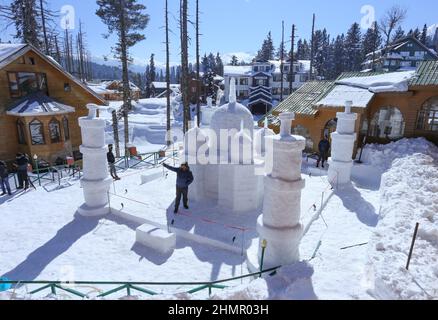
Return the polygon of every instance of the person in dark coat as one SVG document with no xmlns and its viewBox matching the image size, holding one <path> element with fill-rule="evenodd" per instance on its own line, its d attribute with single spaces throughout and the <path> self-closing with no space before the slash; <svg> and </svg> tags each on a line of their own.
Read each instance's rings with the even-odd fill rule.
<svg viewBox="0 0 438 320">
<path fill-rule="evenodd" d="M 108 146 L 109 150 L 107 154 L 107 160 L 109 165 L 111 177 L 115 180 L 120 180 L 120 179 L 117 174 L 117 171 L 115 165 L 116 160 L 113 151 L 113 145 L 110 145 Z"/>
<path fill-rule="evenodd" d="M 17 176 L 19 185 L 17 189 L 23 189 L 23 187 L 26 191 L 29 187 L 29 183 L 28 170 L 29 160 L 27 156 L 19 152 L 16 156 L 15 166 L 17 170 Z"/>
<path fill-rule="evenodd" d="M 188 163 L 183 163 L 180 168 L 176 168 L 168 165 L 164 163 L 163 166 L 169 170 L 177 173 L 176 188 L 176 193 L 175 208 L 174 213 L 176 214 L 178 212 L 181 199 L 181 195 L 183 198 L 184 209 L 189 209 L 188 204 L 188 189 L 194 180 L 193 174 L 190 170 Z"/>
<path fill-rule="evenodd" d="M 325 136 L 319 143 L 318 147 L 319 151 L 319 157 L 317 163 L 317 167 L 319 167 L 319 165 L 322 161 L 322 168 L 324 168 L 324 164 L 328 159 L 328 157 L 331 146 L 327 136 Z"/>
<path fill-rule="evenodd" d="M 4 161 L 0 161 L 0 183 L 2 191 L 2 196 L 6 194 L 11 195 L 11 190 L 9 182 L 7 165 L 6 164 Z"/>
</svg>

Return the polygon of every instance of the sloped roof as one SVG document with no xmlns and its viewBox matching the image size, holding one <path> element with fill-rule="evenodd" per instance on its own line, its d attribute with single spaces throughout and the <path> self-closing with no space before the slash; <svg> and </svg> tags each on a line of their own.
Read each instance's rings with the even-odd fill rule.
<svg viewBox="0 0 438 320">
<path fill-rule="evenodd" d="M 7 113 L 8 115 L 24 117 L 25 116 L 42 116 L 63 114 L 76 112 L 73 107 L 61 103 L 49 97 L 42 93 L 36 93 L 27 96 L 17 101 L 11 106 L 8 108 Z"/>
<path fill-rule="evenodd" d="M 411 86 L 423 86 L 438 85 L 438 61 L 422 61 L 418 68 L 416 76 L 412 78 L 409 84 Z"/>
<path fill-rule="evenodd" d="M 331 91 L 327 94 L 325 98 L 316 103 L 316 106 L 336 107 L 340 107 L 345 105 L 345 101 L 353 101 L 353 107 L 360 108 L 366 108 L 374 96 L 375 94 L 366 89 L 355 87 L 348 86 L 344 85 L 335 85 Z"/>
<path fill-rule="evenodd" d="M 287 112 L 293 112 L 297 114 L 310 115 L 314 115 L 317 113 L 317 109 L 313 107 L 315 103 L 325 96 L 333 87 L 334 83 L 333 81 L 311 81 L 306 83 L 296 91 L 278 105 L 272 112 L 278 113 Z"/>
<path fill-rule="evenodd" d="M 0 65 L 12 58 L 17 53 L 21 50 L 27 45 L 23 44 L 14 44 L 4 43 L 0 43 Z M 13 58 L 11 62 L 15 60 Z"/>
<path fill-rule="evenodd" d="M 95 92 L 86 85 L 62 68 L 59 64 L 54 61 L 54 59 L 47 56 L 35 47 L 29 44 L 0 44 L 0 53 L 3 52 L 3 54 L 0 54 L 0 69 L 1 69 L 8 65 L 23 55 L 30 51 L 34 52 L 45 61 L 53 67 L 63 74 L 77 85 L 89 93 L 102 103 L 103 105 L 107 105 L 107 102 Z"/>
</svg>

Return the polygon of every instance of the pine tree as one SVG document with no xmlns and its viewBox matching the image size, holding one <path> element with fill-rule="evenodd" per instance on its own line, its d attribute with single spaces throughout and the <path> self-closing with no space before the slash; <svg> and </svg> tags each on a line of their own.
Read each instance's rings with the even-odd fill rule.
<svg viewBox="0 0 438 320">
<path fill-rule="evenodd" d="M 422 31 L 420 38 L 420 41 L 425 45 L 427 45 L 428 35 L 428 29 L 427 24 L 425 24 Z"/>
<path fill-rule="evenodd" d="M 147 8 L 135 0 L 97 0 L 98 9 L 96 13 L 106 25 L 110 34 L 115 33 L 118 38 L 115 49 L 116 57 L 120 59 L 122 64 L 123 96 L 123 103 L 122 112 L 124 120 L 124 132 L 125 154 L 128 154 L 129 132 L 128 113 L 132 108 L 131 104 L 128 69 L 129 52 L 129 48 L 135 45 L 139 42 L 145 39 L 144 35 L 138 32 L 145 29 L 149 21 L 149 16 L 143 12 Z"/>
<path fill-rule="evenodd" d="M 278 60 L 280 60 L 282 56 L 285 57 L 289 56 L 288 55 L 287 51 L 283 42 L 279 44 L 279 46 L 275 55 L 275 58 Z"/>
<path fill-rule="evenodd" d="M 220 56 L 219 52 L 218 52 L 215 59 L 215 71 L 216 75 L 224 76 L 224 65 Z"/>
<path fill-rule="evenodd" d="M 373 60 L 372 66 L 373 72 L 374 70 L 374 61 L 376 56 L 376 52 L 381 46 L 382 42 L 382 38 L 376 22 L 375 22 L 371 28 L 369 28 L 363 37 L 362 44 L 362 53 L 364 57 L 368 54 L 372 53 L 372 55 L 371 59 Z"/>
<path fill-rule="evenodd" d="M 310 58 L 310 46 L 306 40 L 299 39 L 297 43 L 297 60 L 309 60 Z"/>
<path fill-rule="evenodd" d="M 391 43 L 393 43 L 405 37 L 405 31 L 403 30 L 401 26 L 399 26 L 396 30 L 392 38 Z"/>
<path fill-rule="evenodd" d="M 42 44 L 42 40 L 40 36 L 42 29 L 41 25 L 38 20 L 39 13 L 38 12 L 36 0 L 13 0 L 10 6 L 10 17 L 15 24 L 16 30 L 15 38 L 20 39 L 25 43 L 31 44 L 37 48 L 41 49 L 43 45 Z"/>
<path fill-rule="evenodd" d="M 421 36 L 421 33 L 419 28 L 417 26 L 417 28 L 413 30 L 411 29 L 408 35 L 417 39 L 418 40 L 420 40 Z"/>
<path fill-rule="evenodd" d="M 363 56 L 361 48 L 361 40 L 362 38 L 359 23 L 354 23 L 349 30 L 346 37 L 345 41 L 346 59 L 347 57 L 346 65 L 347 71 L 361 71 L 361 64 L 363 60 Z"/>
<path fill-rule="evenodd" d="M 326 76 L 328 71 L 328 67 L 327 65 L 329 50 L 330 41 L 326 29 L 320 30 L 315 31 L 314 40 L 314 67 L 318 75 L 322 77 Z"/>
<path fill-rule="evenodd" d="M 202 71 L 205 73 L 209 71 L 210 67 L 210 63 L 208 58 L 206 54 L 204 54 L 203 58 L 201 60 Z"/>
<path fill-rule="evenodd" d="M 346 67 L 346 60 L 345 39 L 345 34 L 340 34 L 342 35 L 338 35 L 334 43 L 333 52 L 333 56 L 335 57 L 333 65 L 333 69 L 331 74 L 331 78 L 337 78 L 341 73 L 345 71 Z"/>
<path fill-rule="evenodd" d="M 267 37 L 264 41 L 262 47 L 259 51 L 256 57 L 256 60 L 263 60 L 261 61 L 273 60 L 275 55 L 275 50 L 272 38 L 271 32 L 269 32 Z"/>
<path fill-rule="evenodd" d="M 371 53 L 379 49 L 382 43 L 382 38 L 376 22 L 375 22 L 373 26 L 367 30 L 363 37 L 362 44 L 362 50 L 364 55 Z"/>
<path fill-rule="evenodd" d="M 238 66 L 239 65 L 239 61 L 236 55 L 233 55 L 230 62 L 230 65 L 234 66 Z"/>
</svg>

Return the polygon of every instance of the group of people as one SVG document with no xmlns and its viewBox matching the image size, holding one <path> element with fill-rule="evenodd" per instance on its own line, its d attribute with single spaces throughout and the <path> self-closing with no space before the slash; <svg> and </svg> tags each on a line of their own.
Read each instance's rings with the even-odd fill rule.
<svg viewBox="0 0 438 320">
<path fill-rule="evenodd" d="M 30 162 L 28 157 L 22 153 L 18 153 L 16 156 L 15 162 L 13 165 L 16 171 L 18 182 L 18 190 L 22 189 L 27 190 L 29 187 L 28 167 Z M 9 181 L 9 171 L 7 165 L 5 161 L 0 161 L 0 184 L 2 193 L 0 194 L 1 196 L 6 195 L 12 195 L 11 189 Z"/>
</svg>

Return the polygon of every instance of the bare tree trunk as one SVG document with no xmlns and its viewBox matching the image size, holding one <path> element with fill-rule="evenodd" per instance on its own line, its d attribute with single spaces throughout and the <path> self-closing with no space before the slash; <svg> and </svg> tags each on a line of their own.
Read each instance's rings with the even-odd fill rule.
<svg viewBox="0 0 438 320">
<path fill-rule="evenodd" d="M 196 0 L 196 69 L 197 91 L 197 122 L 198 128 L 200 125 L 201 118 L 200 101 L 200 93 L 201 89 L 200 76 L 200 36 L 199 29 L 200 25 L 199 16 L 199 0 Z"/>
<path fill-rule="evenodd" d="M 59 47 L 57 36 L 55 34 L 54 39 L 55 43 L 56 57 L 58 63 L 61 64 L 61 53 Z"/>
<path fill-rule="evenodd" d="M 183 131 L 186 132 L 188 131 L 188 126 L 190 119 L 189 79 L 188 53 L 188 0 L 181 0 L 181 47 L 182 51 L 181 55 L 182 61 L 181 65 L 182 73 L 182 89 L 184 116 L 184 120 Z"/>
<path fill-rule="evenodd" d="M 120 142 L 119 138 L 118 121 L 117 111 L 115 110 L 113 110 L 112 115 L 112 121 L 114 141 L 116 156 L 119 157 L 120 157 Z"/>
<path fill-rule="evenodd" d="M 45 48 L 45 54 L 48 55 L 49 55 L 49 47 L 47 34 L 46 29 L 45 16 L 44 9 L 43 0 L 40 0 L 40 8 L 42 25 L 44 38 Z"/>
<path fill-rule="evenodd" d="M 120 16 L 120 24 L 121 28 L 120 33 L 120 47 L 121 51 L 122 71 L 123 93 L 123 107 L 124 129 L 124 141 L 125 155 L 128 155 L 129 135 L 129 129 L 128 114 L 131 109 L 130 102 L 130 90 L 129 86 L 128 63 L 128 58 L 126 38 L 126 32 L 125 9 L 124 0 L 120 0 L 120 5 L 121 9 Z"/>
<path fill-rule="evenodd" d="M 170 83 L 170 52 L 169 33 L 168 4 L 168 0 L 165 0 L 165 15 L 166 43 L 166 88 L 167 92 L 166 97 L 167 107 L 166 111 L 167 119 L 167 136 L 166 138 L 167 146 L 171 145 L 171 118 Z"/>
</svg>

